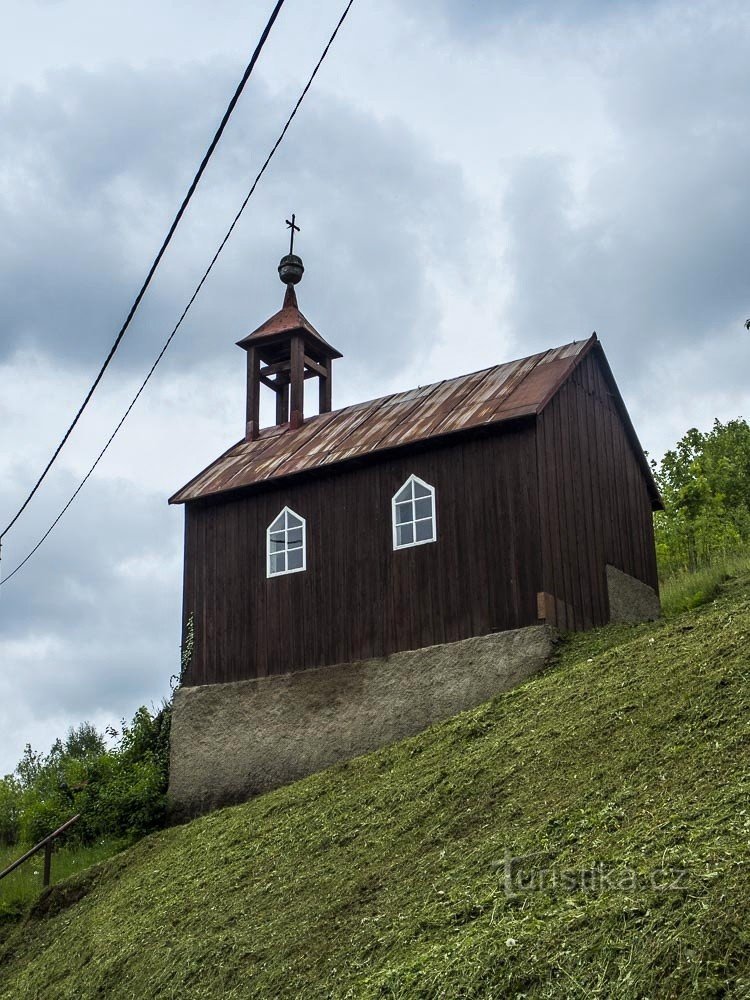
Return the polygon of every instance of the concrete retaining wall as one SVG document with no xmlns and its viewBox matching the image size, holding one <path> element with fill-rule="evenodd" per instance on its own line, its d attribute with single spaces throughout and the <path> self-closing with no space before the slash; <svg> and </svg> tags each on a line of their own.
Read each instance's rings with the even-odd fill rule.
<svg viewBox="0 0 750 1000">
<path fill-rule="evenodd" d="M 639 580 L 610 565 L 606 565 L 606 573 L 610 614 L 610 621 L 614 623 L 637 623 L 648 620 L 654 620 L 660 617 L 661 609 L 658 595 L 651 587 Z"/>
<path fill-rule="evenodd" d="M 182 688 L 176 693 L 172 722 L 170 792 L 175 815 L 194 815 L 222 805 L 239 801 L 407 737 L 513 687 L 545 668 L 556 640 L 554 629 L 543 625 L 494 634 L 350 664 L 343 664 L 237 683 Z"/>
</svg>

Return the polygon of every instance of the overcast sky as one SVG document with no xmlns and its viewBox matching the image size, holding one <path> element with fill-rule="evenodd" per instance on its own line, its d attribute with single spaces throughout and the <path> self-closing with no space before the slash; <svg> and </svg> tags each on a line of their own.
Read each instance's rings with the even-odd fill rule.
<svg viewBox="0 0 750 1000">
<path fill-rule="evenodd" d="M 296 211 L 306 275 L 298 291 L 302 310 L 345 358 L 337 363 L 334 406 L 450 377 L 598 332 L 645 448 L 658 458 L 686 429 L 750 413 L 749 255 L 750 200 L 750 9 L 746 2 L 703 3 L 455 0 L 357 0 L 310 95 L 210 280 L 143 399 L 93 479 L 37 556 L 0 591 L 0 773 L 12 769 L 26 741 L 43 750 L 70 725 L 87 718 L 102 726 L 166 696 L 179 659 L 183 511 L 166 505 L 168 496 L 244 433 L 244 356 L 233 344 L 280 307 L 283 290 L 275 270 L 286 243 L 283 218 Z M 3 0 L 0 75 L 0 519 L 4 524 L 34 482 L 106 353 L 247 62 L 272 2 L 139 0 L 117 5 L 85 0 Z M 167 258 L 96 398 L 39 495 L 3 544 L 3 572 L 8 573 L 49 524 L 97 453 L 176 319 L 282 125 L 343 7 L 343 0 L 289 0 Z"/>
</svg>

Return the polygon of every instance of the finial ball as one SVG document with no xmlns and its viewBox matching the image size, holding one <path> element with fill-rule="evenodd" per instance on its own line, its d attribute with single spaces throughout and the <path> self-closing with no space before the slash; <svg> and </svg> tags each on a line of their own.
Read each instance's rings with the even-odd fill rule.
<svg viewBox="0 0 750 1000">
<path fill-rule="evenodd" d="M 294 254 L 290 253 L 281 258 L 278 268 L 279 276 L 281 281 L 287 285 L 299 283 L 304 273 L 304 266 L 301 258 Z"/>
</svg>

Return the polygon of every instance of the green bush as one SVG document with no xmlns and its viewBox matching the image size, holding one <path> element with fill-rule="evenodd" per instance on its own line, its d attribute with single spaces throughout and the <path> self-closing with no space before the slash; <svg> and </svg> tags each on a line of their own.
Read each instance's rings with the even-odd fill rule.
<svg viewBox="0 0 750 1000">
<path fill-rule="evenodd" d="M 139 837 L 163 825 L 166 814 L 166 802 L 164 777 L 156 761 L 148 758 L 132 761 L 125 760 L 121 755 L 105 754 L 98 758 L 90 769 L 86 786 L 76 798 L 76 808 L 82 815 L 82 832 L 88 840 L 103 836 L 118 836 Z"/>
<path fill-rule="evenodd" d="M 19 828 L 19 838 L 22 843 L 29 845 L 37 843 L 73 816 L 70 806 L 65 804 L 61 796 L 52 796 L 44 797 L 32 789 L 21 797 L 21 812 Z"/>
<path fill-rule="evenodd" d="M 13 775 L 0 782 L 0 844 L 36 843 L 76 814 L 82 816 L 67 838 L 73 843 L 90 844 L 96 840 L 139 837 L 163 825 L 166 817 L 166 794 L 168 782 L 170 707 L 165 704 L 153 716 L 144 706 L 137 711 L 131 723 L 122 722 L 120 732 L 110 728 L 107 735 L 115 742 L 108 747 L 106 739 L 89 722 L 70 730 L 65 740 L 57 740 L 46 755 L 35 752 L 28 744 Z"/>
</svg>

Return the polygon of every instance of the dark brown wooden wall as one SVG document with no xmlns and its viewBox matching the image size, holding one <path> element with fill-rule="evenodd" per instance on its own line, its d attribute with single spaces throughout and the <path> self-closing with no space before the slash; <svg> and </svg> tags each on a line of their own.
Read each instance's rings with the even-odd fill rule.
<svg viewBox="0 0 750 1000">
<path fill-rule="evenodd" d="M 608 563 L 658 589 L 651 502 L 646 482 L 596 354 L 592 352 L 585 358 L 541 414 L 538 423 L 538 460 L 540 491 L 540 536 L 544 574 L 543 590 L 558 598 L 557 624 L 564 629 L 586 629 L 609 621 L 605 569 Z"/>
<path fill-rule="evenodd" d="M 187 504 L 184 614 L 194 618 L 194 653 L 185 682 L 190 685 L 237 680 L 377 656 L 537 623 L 536 596 L 541 584 L 535 426 L 527 425 L 443 444 L 434 441 L 429 450 L 385 459 L 355 468 L 339 468 L 314 479 L 276 484 L 273 489 L 207 505 Z M 436 487 L 437 542 L 396 551 L 392 549 L 391 497 L 412 473 Z M 307 571 L 266 579 L 266 528 L 285 505 L 307 519 Z"/>
</svg>

